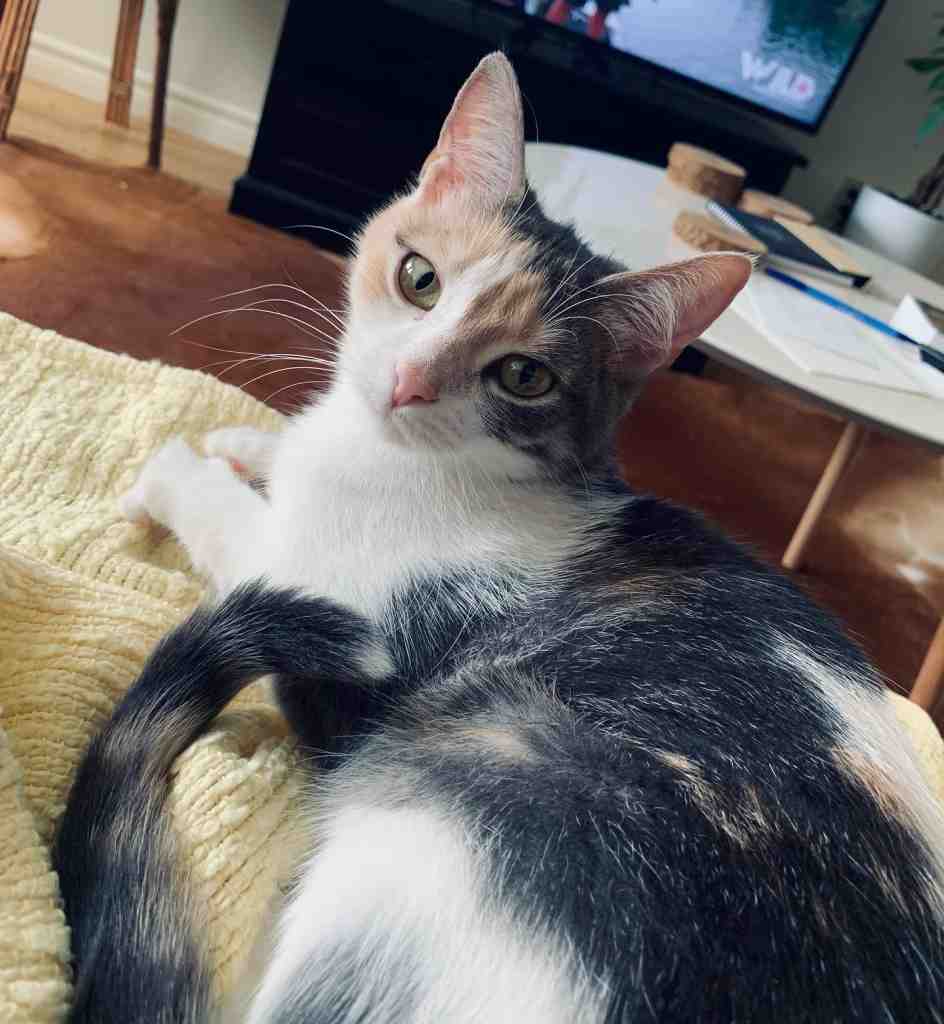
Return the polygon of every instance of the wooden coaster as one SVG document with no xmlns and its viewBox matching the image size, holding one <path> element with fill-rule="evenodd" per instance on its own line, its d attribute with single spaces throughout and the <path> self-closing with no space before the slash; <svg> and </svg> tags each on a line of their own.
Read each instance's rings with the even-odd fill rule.
<svg viewBox="0 0 944 1024">
<path fill-rule="evenodd" d="M 744 168 L 713 152 L 684 143 L 676 142 L 670 148 L 666 173 L 672 182 L 690 191 L 706 196 L 726 205 L 735 205 L 742 192 L 747 172 Z"/>
<path fill-rule="evenodd" d="M 734 251 L 757 255 L 765 255 L 768 249 L 762 242 L 745 233 L 732 230 L 705 215 L 688 211 L 682 211 L 677 216 L 673 224 L 673 233 L 687 243 L 704 252 Z"/>
<path fill-rule="evenodd" d="M 771 218 L 779 217 L 805 224 L 810 224 L 814 223 L 814 217 L 809 211 L 778 196 L 772 195 L 758 190 L 746 189 L 741 196 L 738 207 L 748 213 Z"/>
</svg>

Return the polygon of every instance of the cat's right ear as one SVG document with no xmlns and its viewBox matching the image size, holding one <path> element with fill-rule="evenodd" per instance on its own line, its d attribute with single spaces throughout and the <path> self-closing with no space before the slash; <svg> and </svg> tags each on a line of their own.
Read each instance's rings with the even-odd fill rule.
<svg viewBox="0 0 944 1024">
<path fill-rule="evenodd" d="M 524 125 L 521 97 L 514 70 L 505 56 L 497 51 L 483 58 L 461 89 L 443 126 L 436 146 L 424 163 L 416 192 L 417 200 L 426 203 L 436 203 L 449 195 L 460 195 L 488 208 L 496 208 L 521 195 L 526 186 L 524 154 Z"/>
<path fill-rule="evenodd" d="M 643 271 L 618 273 L 597 281 L 598 299 L 592 295 L 585 300 L 590 306 L 599 301 L 599 312 L 592 310 L 613 343 L 610 353 L 614 371 L 630 379 L 638 380 L 674 360 L 685 346 L 694 341 L 720 316 L 747 282 L 753 269 L 753 260 L 742 253 L 709 253 L 681 262 Z"/>
</svg>

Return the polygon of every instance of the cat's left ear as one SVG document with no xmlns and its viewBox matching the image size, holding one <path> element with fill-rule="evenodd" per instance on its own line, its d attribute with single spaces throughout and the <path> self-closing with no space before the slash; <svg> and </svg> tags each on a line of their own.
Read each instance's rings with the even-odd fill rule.
<svg viewBox="0 0 944 1024">
<path fill-rule="evenodd" d="M 614 274 L 598 282 L 600 319 L 616 343 L 614 357 L 620 364 L 613 368 L 631 378 L 637 379 L 674 360 L 685 346 L 699 337 L 724 311 L 749 279 L 753 266 L 751 258 L 735 253 L 716 253 L 645 271 Z"/>
<path fill-rule="evenodd" d="M 423 165 L 416 194 L 422 202 L 436 202 L 447 195 L 460 193 L 481 204 L 494 208 L 521 195 L 526 186 L 524 151 L 524 125 L 521 96 L 514 70 L 505 56 L 497 51 L 483 58 L 461 89 L 443 126 L 436 146 Z"/>
</svg>

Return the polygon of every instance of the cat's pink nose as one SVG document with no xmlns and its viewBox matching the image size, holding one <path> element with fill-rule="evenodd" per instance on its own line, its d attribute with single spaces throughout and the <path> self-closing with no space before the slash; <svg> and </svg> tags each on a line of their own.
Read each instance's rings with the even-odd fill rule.
<svg viewBox="0 0 944 1024">
<path fill-rule="evenodd" d="M 422 367 L 406 363 L 400 363 L 395 368 L 396 380 L 391 402 L 392 408 L 396 408 L 420 402 L 435 402 L 438 396 L 435 389 L 428 379 Z"/>
</svg>

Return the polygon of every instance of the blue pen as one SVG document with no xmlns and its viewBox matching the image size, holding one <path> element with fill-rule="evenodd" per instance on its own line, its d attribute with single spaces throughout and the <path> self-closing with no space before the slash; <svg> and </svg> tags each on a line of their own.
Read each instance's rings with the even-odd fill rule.
<svg viewBox="0 0 944 1024">
<path fill-rule="evenodd" d="M 880 320 L 829 294 L 775 268 L 769 266 L 764 268 L 766 273 L 773 278 L 808 295 L 817 300 L 852 317 L 892 338 L 918 347 L 923 362 L 939 370 L 944 371 L 944 356 L 925 346 Z"/>
</svg>

